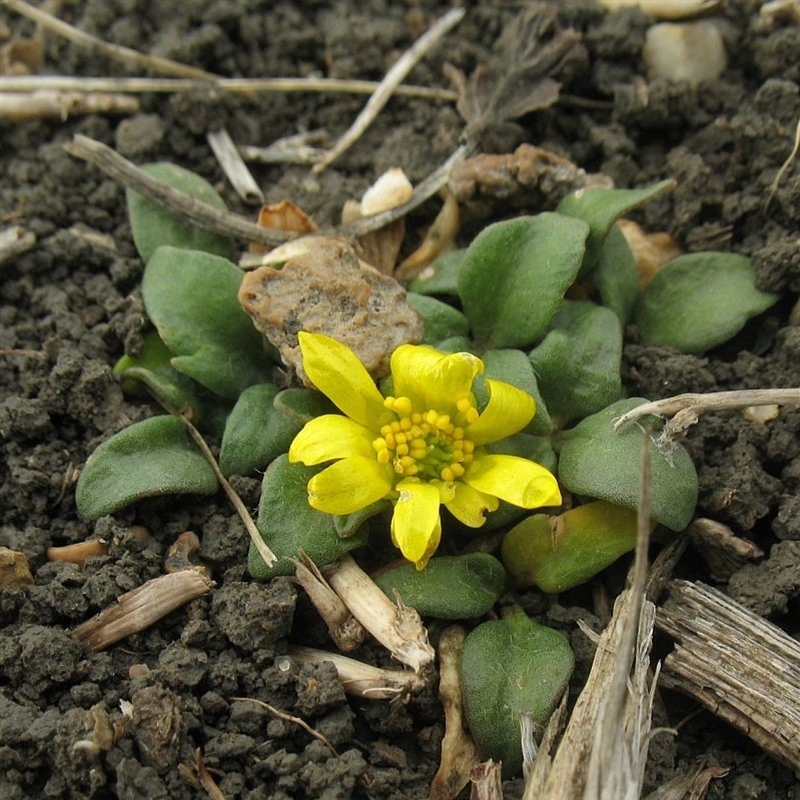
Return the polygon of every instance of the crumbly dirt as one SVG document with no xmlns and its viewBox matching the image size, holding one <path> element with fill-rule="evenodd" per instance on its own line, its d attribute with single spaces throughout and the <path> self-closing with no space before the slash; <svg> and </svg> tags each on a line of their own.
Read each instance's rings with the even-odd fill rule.
<svg viewBox="0 0 800 800">
<path fill-rule="evenodd" d="M 288 641 L 329 647 L 323 626 L 289 580 L 255 584 L 245 575 L 247 533 L 222 497 L 152 500 L 91 524 L 77 518 L 73 476 L 100 441 L 153 411 L 146 403 L 125 400 L 110 371 L 116 359 L 140 344 L 144 319 L 138 287 L 143 267 L 133 247 L 121 187 L 61 148 L 78 132 L 102 140 L 135 161 L 171 160 L 210 179 L 233 209 L 248 213 L 227 185 L 204 136 L 223 124 L 238 144 L 262 145 L 302 130 L 325 129 L 333 140 L 353 121 L 365 98 L 347 95 L 257 94 L 247 97 L 194 93 L 141 95 L 141 113 L 127 119 L 94 115 L 77 119 L 0 123 L 0 210 L 3 226 L 18 223 L 37 235 L 37 247 L 0 267 L 0 544 L 27 554 L 35 584 L 0 592 L 0 797 L 194 798 L 207 796 L 198 781 L 197 753 L 226 798 L 378 798 L 385 800 L 424 798 L 438 762 L 444 715 L 432 691 L 401 705 L 346 699 L 328 667 L 285 666 Z M 679 188 L 636 215 L 646 229 L 669 231 L 687 250 L 723 249 L 754 256 L 761 287 L 781 293 L 781 301 L 729 343 L 699 358 L 638 344 L 631 329 L 623 364 L 627 391 L 654 399 L 687 391 L 796 386 L 800 383 L 800 327 L 788 316 L 800 290 L 800 183 L 797 161 L 785 171 L 764 215 L 764 206 L 777 172 L 789 154 L 800 109 L 800 26 L 765 24 L 753 1 L 729 0 L 720 12 L 731 60 L 723 78 L 697 88 L 646 80 L 639 53 L 649 20 L 636 10 L 608 16 L 590 0 L 560 4 L 562 21 L 583 31 L 587 58 L 570 72 L 557 106 L 521 119 L 517 136 L 627 187 L 675 177 Z M 63 3 L 62 15 L 80 28 L 115 43 L 170 57 L 227 76 L 327 76 L 377 79 L 448 4 L 427 0 L 408 4 L 336 2 L 289 4 L 113 1 Z M 800 637 L 800 410 L 786 410 L 764 425 L 736 413 L 708 415 L 690 432 L 688 444 L 702 481 L 698 514 L 722 521 L 757 544 L 768 555 L 734 574 L 727 587 L 738 600 Z M 344 200 L 358 196 L 384 169 L 400 165 L 414 183 L 425 177 L 457 147 L 463 124 L 451 103 L 395 97 L 358 143 L 319 177 L 298 166 L 257 166 L 253 171 L 269 202 L 290 198 L 324 226 L 335 224 Z M 731 769 L 708 789 L 711 800 L 800 798 L 795 776 L 744 737 L 679 695 L 662 694 L 657 724 L 682 726 L 677 737 L 658 736 L 652 746 L 648 789 L 702 761 Z M 96 655 L 83 653 L 70 631 L 121 594 L 160 574 L 167 548 L 185 530 L 195 531 L 218 588 L 146 630 Z M 501 2 L 469 2 L 466 18 L 410 76 L 413 83 L 446 87 L 445 61 L 468 73 L 484 60 L 513 10 Z M 569 633 L 578 656 L 576 691 L 593 651 L 574 623 L 579 618 L 605 622 L 586 588 L 553 599 L 530 592 L 521 599 L 528 611 Z M 125 67 L 48 36 L 44 72 L 67 75 L 127 75 Z M 109 555 L 89 559 L 84 568 L 47 561 L 46 548 L 92 538 L 108 541 Z M 678 566 L 678 576 L 712 582 L 707 565 L 691 549 Z M 409 219 L 409 250 L 436 213 L 431 203 Z M 305 719 L 334 749 L 253 701 Z M 31 35 L 34 26 L 3 9 L 0 19 L 16 35 Z M 236 485 L 249 507 L 257 505 L 259 481 L 241 478 Z M 624 568 L 617 564 L 596 582 L 616 593 Z M 466 218 L 463 242 L 487 219 Z M 141 711 L 126 721 L 119 703 L 134 701 Z M 386 655 L 367 647 L 363 659 L 385 664 Z M 520 796 L 521 783 L 507 784 L 506 797 Z M 546 198 L 529 212 L 553 207 Z"/>
</svg>

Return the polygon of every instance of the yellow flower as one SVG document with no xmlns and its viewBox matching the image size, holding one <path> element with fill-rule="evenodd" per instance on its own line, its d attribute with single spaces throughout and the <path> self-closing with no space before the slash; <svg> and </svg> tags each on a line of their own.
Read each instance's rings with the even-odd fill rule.
<svg viewBox="0 0 800 800">
<path fill-rule="evenodd" d="M 334 461 L 308 482 L 309 505 L 329 514 L 350 514 L 386 497 L 394 503 L 391 537 L 404 556 L 421 570 L 438 546 L 441 534 L 440 504 L 465 525 L 480 528 L 487 512 L 496 510 L 501 499 L 526 509 L 562 504 L 556 479 L 547 469 L 524 458 L 488 453 L 484 446 L 522 430 L 535 415 L 535 401 L 527 393 L 505 382 L 486 379 L 490 400 L 482 412 L 478 411 L 472 389 L 473 379 L 484 370 L 482 360 L 469 353 L 444 354 L 428 346 L 402 345 L 390 357 L 394 396 L 383 397 L 362 363 L 348 347 L 325 335 L 299 332 L 304 370 L 315 386 L 332 400 L 345 416 L 325 415 L 310 420 L 291 443 L 289 461 L 313 465 Z"/>
</svg>

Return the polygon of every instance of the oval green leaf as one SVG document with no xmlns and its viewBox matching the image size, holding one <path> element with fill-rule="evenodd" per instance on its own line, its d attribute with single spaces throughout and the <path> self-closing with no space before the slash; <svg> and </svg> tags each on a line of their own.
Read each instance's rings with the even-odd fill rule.
<svg viewBox="0 0 800 800">
<path fill-rule="evenodd" d="M 458 295 L 458 277 L 466 250 L 461 249 L 450 251 L 441 255 L 430 265 L 423 270 L 418 277 L 413 280 L 409 286 L 409 290 L 415 293 L 423 295 Z"/>
<path fill-rule="evenodd" d="M 80 475 L 76 488 L 76 503 L 79 514 L 85 519 L 95 519 L 115 512 L 143 498 L 171 494 L 212 494 L 217 491 L 218 483 L 212 468 L 189 436 L 183 423 L 173 416 L 158 416 L 134 424 L 120 431 L 98 447 L 88 459 Z"/>
<path fill-rule="evenodd" d="M 408 304 L 421 315 L 424 323 L 424 331 L 423 344 L 435 345 L 444 340 L 454 337 L 467 335 L 470 327 L 469 322 L 464 314 L 451 306 L 432 297 L 410 292 L 406 296 Z"/>
<path fill-rule="evenodd" d="M 417 570 L 414 564 L 404 564 L 391 568 L 375 577 L 375 582 L 388 597 L 394 601 L 396 591 L 405 605 L 412 607 L 422 616 L 450 620 L 480 617 L 489 612 L 505 590 L 506 582 L 505 570 L 499 560 L 487 553 L 473 553 L 459 556 L 444 556 L 432 558 L 423 570 Z"/>
<path fill-rule="evenodd" d="M 521 774 L 523 757 L 521 743 L 521 715 L 529 715 L 535 730 L 541 730 L 546 724 L 567 687 L 574 665 L 574 655 L 568 641 L 563 635 L 528 618 L 520 608 L 514 608 L 502 620 L 486 622 L 474 629 L 465 639 L 462 650 L 461 682 L 465 713 L 469 728 L 483 756 L 502 762 L 504 777 L 510 778 Z"/>
<path fill-rule="evenodd" d="M 601 500 L 630 509 L 637 509 L 640 489 L 640 470 L 643 436 L 648 436 L 651 466 L 651 519 L 675 531 L 683 530 L 692 519 L 698 496 L 698 476 L 692 460 L 682 445 L 675 445 L 669 453 L 660 451 L 651 434 L 644 433 L 639 425 L 631 424 L 616 432 L 613 427 L 614 421 L 623 414 L 647 401 L 641 398 L 628 398 L 617 402 L 580 422 L 575 428 L 567 432 L 559 456 L 558 477 L 564 487 L 575 494 Z"/>
<path fill-rule="evenodd" d="M 255 579 L 268 580 L 276 576 L 294 574 L 296 568 L 290 558 L 297 558 L 302 549 L 318 567 L 331 563 L 351 550 L 364 544 L 369 534 L 369 524 L 362 525 L 359 531 L 347 538 L 342 538 L 337 534 L 334 516 L 313 509 L 308 503 L 307 482 L 321 468 L 289 463 L 287 455 L 281 455 L 270 464 L 264 476 L 257 525 L 264 541 L 279 560 L 269 568 L 251 543 L 248 558 L 248 570 Z"/>
<path fill-rule="evenodd" d="M 134 243 L 143 260 L 147 261 L 159 246 L 166 245 L 207 252 L 231 259 L 235 244 L 230 238 L 199 228 L 181 216 L 169 211 L 135 191 L 129 189 L 125 192 Z M 227 210 L 225 203 L 210 183 L 197 174 L 171 163 L 161 162 L 145 165 L 141 168 L 154 178 L 199 200 L 222 210 Z"/>
<path fill-rule="evenodd" d="M 539 388 L 556 425 L 561 428 L 570 421 L 590 415 L 619 399 L 622 391 L 621 381 L 622 329 L 617 315 L 611 310 L 588 301 L 565 301 L 553 318 L 544 340 L 530 354 L 530 361 L 538 379 Z"/>
<path fill-rule="evenodd" d="M 541 393 L 538 381 L 532 365 L 528 357 L 524 352 L 514 349 L 488 350 L 482 357 L 485 367 L 483 378 L 489 378 L 509 383 L 526 392 L 534 398 L 536 405 L 535 415 L 523 432 L 535 435 L 547 435 L 553 431 L 552 421 L 546 404 Z"/>
<path fill-rule="evenodd" d="M 474 337 L 482 351 L 497 348 L 528 348 L 542 335 L 570 285 L 574 282 L 582 264 L 589 227 L 584 221 L 559 214 L 544 213 L 534 216 L 496 223 L 485 228 L 467 249 L 458 275 L 458 287 L 464 310 L 472 326 Z"/>
<path fill-rule="evenodd" d="M 642 342 L 672 346 L 685 353 L 700 353 L 724 342 L 740 331 L 748 319 L 763 312 L 776 302 L 777 295 L 759 291 L 755 286 L 755 273 L 750 259 L 741 255 L 717 252 L 702 252 L 679 257 L 666 264 L 650 281 L 641 293 L 635 311 L 635 318 Z"/>
<path fill-rule="evenodd" d="M 146 264 L 142 287 L 145 308 L 165 344 L 175 355 L 171 363 L 179 371 L 223 397 L 234 399 L 248 386 L 266 381 L 269 362 L 265 350 L 265 341 L 239 304 L 237 296 L 242 277 L 242 271 L 226 259 L 206 253 L 172 247 L 160 247 Z"/>
<path fill-rule="evenodd" d="M 557 213 L 583 220 L 590 226 L 590 232 L 587 242 L 584 272 L 590 271 L 595 267 L 604 243 L 615 222 L 630 211 L 674 189 L 677 184 L 674 179 L 668 179 L 655 184 L 638 189 L 614 189 L 595 187 L 581 189 L 565 197 L 556 208 Z"/>
<path fill-rule="evenodd" d="M 602 304 L 616 313 L 623 327 L 629 322 L 632 316 L 639 289 L 639 277 L 634 256 L 623 234 L 618 225 L 614 224 L 601 250 L 594 277 Z"/>
<path fill-rule="evenodd" d="M 503 563 L 516 586 L 520 588 L 535 586 L 548 593 L 558 593 L 584 583 L 635 547 L 637 536 L 637 513 L 599 500 L 569 510 L 558 516 L 534 515 L 517 524 L 504 538 L 501 551 Z"/>
</svg>

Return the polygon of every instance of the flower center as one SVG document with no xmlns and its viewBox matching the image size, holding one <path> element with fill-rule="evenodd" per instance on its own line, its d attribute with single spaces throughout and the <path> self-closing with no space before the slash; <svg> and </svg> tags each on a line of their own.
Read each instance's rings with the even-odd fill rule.
<svg viewBox="0 0 800 800">
<path fill-rule="evenodd" d="M 465 437 L 465 427 L 478 419 L 478 411 L 466 397 L 457 402 L 457 412 L 454 419 L 434 409 L 428 409 L 422 412 L 414 411 L 411 400 L 407 397 L 390 397 L 385 398 L 384 405 L 396 415 L 396 420 L 382 426 L 380 430 L 380 437 L 372 441 L 380 464 L 392 464 L 396 473 L 405 477 L 417 476 L 421 478 L 454 481 L 465 473 L 465 465 L 472 461 L 475 446 L 473 442 Z"/>
</svg>

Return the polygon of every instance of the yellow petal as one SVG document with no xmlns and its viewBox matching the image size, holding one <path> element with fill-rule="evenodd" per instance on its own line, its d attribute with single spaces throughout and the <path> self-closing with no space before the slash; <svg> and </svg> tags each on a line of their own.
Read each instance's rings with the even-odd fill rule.
<svg viewBox="0 0 800 800">
<path fill-rule="evenodd" d="M 529 509 L 544 506 L 559 506 L 562 500 L 558 484 L 554 476 L 544 467 L 526 459 L 514 456 L 494 454 L 482 454 L 476 461 L 472 462 L 462 480 L 473 488 L 494 496 L 518 506 Z"/>
<path fill-rule="evenodd" d="M 365 367 L 352 350 L 345 345 L 326 335 L 302 331 L 297 335 L 303 357 L 303 367 L 311 382 L 322 392 L 330 398 L 343 413 L 370 430 L 378 430 L 385 412 L 383 398 Z"/>
<path fill-rule="evenodd" d="M 477 490 L 462 482 L 457 482 L 455 486 L 455 495 L 452 500 L 445 503 L 446 508 L 461 522 L 470 527 L 481 527 L 486 521 L 485 513 L 497 510 L 499 503 L 498 498 Z"/>
<path fill-rule="evenodd" d="M 325 415 L 311 419 L 297 435 L 290 445 L 288 456 L 290 462 L 301 462 L 307 465 L 314 465 L 327 461 L 356 455 L 375 458 L 376 454 L 371 442 L 373 437 L 371 433 L 361 425 L 347 417 L 339 415 Z"/>
<path fill-rule="evenodd" d="M 467 427 L 466 436 L 478 445 L 497 441 L 520 431 L 530 422 L 535 412 L 535 401 L 528 393 L 506 382 L 486 378 L 486 384 L 490 393 L 489 402 L 477 421 Z"/>
<path fill-rule="evenodd" d="M 411 480 L 403 480 L 398 483 L 396 487 L 400 494 L 395 506 L 391 524 L 392 540 L 401 551 L 406 559 L 414 563 L 418 569 L 422 569 L 438 546 L 441 535 L 440 505 L 438 488 L 430 484 Z"/>
<path fill-rule="evenodd" d="M 315 509 L 331 514 L 351 514 L 386 496 L 392 490 L 392 475 L 391 468 L 380 464 L 374 459 L 358 456 L 353 456 L 336 462 L 310 479 L 307 486 L 309 503 Z"/>
<path fill-rule="evenodd" d="M 483 371 L 483 363 L 478 357 L 466 352 L 446 354 L 424 345 L 401 345 L 391 356 L 391 369 L 395 396 L 409 396 L 417 409 L 434 409 L 441 412 L 454 412 L 456 403 L 461 397 L 470 397 L 473 379 Z"/>
</svg>

